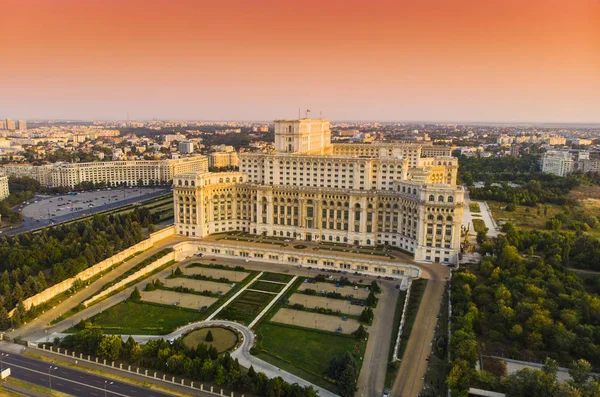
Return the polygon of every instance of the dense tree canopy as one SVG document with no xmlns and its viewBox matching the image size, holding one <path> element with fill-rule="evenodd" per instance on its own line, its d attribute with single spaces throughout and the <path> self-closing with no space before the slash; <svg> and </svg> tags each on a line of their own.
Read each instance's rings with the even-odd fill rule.
<svg viewBox="0 0 600 397">
<path fill-rule="evenodd" d="M 98 215 L 90 219 L 43 229 L 36 232 L 25 233 L 15 236 L 0 236 L 0 307 L 9 311 L 21 301 L 43 290 L 49 285 L 57 283 L 76 274 L 126 248 L 135 244 L 143 239 L 142 227 L 150 224 L 152 217 L 148 209 L 141 208 L 124 215 Z M 7 323 L 0 326 L 8 327 Z"/>
</svg>

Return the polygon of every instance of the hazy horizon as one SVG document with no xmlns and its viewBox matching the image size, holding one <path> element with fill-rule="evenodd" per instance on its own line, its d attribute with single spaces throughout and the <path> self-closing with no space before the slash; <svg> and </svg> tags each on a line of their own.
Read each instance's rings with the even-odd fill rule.
<svg viewBox="0 0 600 397">
<path fill-rule="evenodd" d="M 23 119 L 125 120 L 150 119 L 191 120 L 267 120 L 296 117 L 299 105 L 332 120 L 371 120 L 405 122 L 427 119 L 429 123 L 510 124 L 591 124 L 600 123 L 600 27 L 597 23 L 600 5 L 597 0 L 577 0 L 567 3 L 557 0 L 489 0 L 485 2 L 433 0 L 429 2 L 383 0 L 277 1 L 273 0 L 208 2 L 184 0 L 146 2 L 139 0 L 54 0 L 6 1 L 3 13 L 8 16 L 0 26 L 0 86 L 0 117 Z"/>
</svg>

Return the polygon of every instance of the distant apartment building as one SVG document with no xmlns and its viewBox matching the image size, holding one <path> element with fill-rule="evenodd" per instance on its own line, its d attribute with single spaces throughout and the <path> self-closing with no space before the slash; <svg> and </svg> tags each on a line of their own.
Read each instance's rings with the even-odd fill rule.
<svg viewBox="0 0 600 397">
<path fill-rule="evenodd" d="M 565 176 L 573 172 L 575 168 L 575 161 L 572 154 L 567 151 L 547 151 L 542 157 L 541 166 L 542 172 L 548 173 L 560 176 Z"/>
<path fill-rule="evenodd" d="M 9 196 L 8 176 L 0 176 L 0 200 L 3 200 Z"/>
<path fill-rule="evenodd" d="M 169 134 L 164 136 L 165 142 L 166 143 L 170 144 L 171 143 L 174 141 L 181 141 L 186 140 L 186 136 L 180 133 L 176 133 L 178 134 Z"/>
<path fill-rule="evenodd" d="M 12 131 L 16 130 L 16 125 L 13 119 L 7 118 L 5 122 L 5 129 L 8 130 Z"/>
<path fill-rule="evenodd" d="M 175 174 L 195 171 L 204 172 L 208 170 L 208 159 L 204 156 L 196 156 L 186 158 L 166 160 L 146 160 L 74 163 L 59 163 L 39 166 L 27 165 L 6 165 L 0 168 L 1 175 L 20 177 L 27 176 L 35 179 L 45 186 L 52 187 L 68 187 L 72 188 L 84 182 L 103 183 L 113 186 L 125 185 L 132 186 L 158 184 L 167 184 L 171 182 Z"/>
<path fill-rule="evenodd" d="M 25 131 L 27 130 L 27 126 L 25 121 L 23 120 L 18 120 L 17 125 L 17 129 L 20 131 Z"/>
<path fill-rule="evenodd" d="M 179 152 L 182 153 L 193 153 L 194 151 L 194 146 L 193 142 L 187 141 L 183 141 L 179 143 Z"/>
</svg>

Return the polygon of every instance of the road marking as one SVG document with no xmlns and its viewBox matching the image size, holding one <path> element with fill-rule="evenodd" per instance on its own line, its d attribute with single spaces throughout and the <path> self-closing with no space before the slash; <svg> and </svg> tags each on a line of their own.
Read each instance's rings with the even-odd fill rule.
<svg viewBox="0 0 600 397">
<path fill-rule="evenodd" d="M 104 388 L 94 386 L 58 376 L 49 374 L 44 372 L 21 366 L 12 363 L 6 362 L 12 366 L 46 376 L 57 379 L 62 380 L 83 386 L 88 388 L 97 389 L 95 390 L 105 391 Z M 131 397 L 128 395 L 109 390 L 106 390 L 106 392 L 116 395 L 126 397 Z M 55 384 L 58 385 L 58 383 Z"/>
<path fill-rule="evenodd" d="M 289 288 L 298 278 L 300 276 L 294 276 L 287 284 L 269 303 L 248 326 L 249 329 L 253 329 L 252 328 L 270 309 L 279 299 Z"/>
</svg>

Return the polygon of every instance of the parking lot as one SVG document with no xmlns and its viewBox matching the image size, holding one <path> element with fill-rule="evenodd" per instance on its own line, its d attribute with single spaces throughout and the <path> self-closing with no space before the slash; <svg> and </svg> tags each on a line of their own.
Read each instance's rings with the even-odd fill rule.
<svg viewBox="0 0 600 397">
<path fill-rule="evenodd" d="M 338 332 L 346 334 L 349 334 L 357 330 L 360 324 L 357 320 L 351 319 L 342 320 L 344 319 L 340 316 L 335 316 L 283 308 L 278 310 L 276 314 L 272 317 L 271 321 L 282 323 L 334 332 Z"/>
<path fill-rule="evenodd" d="M 339 299 L 334 299 L 318 296 L 295 293 L 290 296 L 288 305 L 300 304 L 308 308 L 317 308 L 317 307 L 334 310 L 344 314 L 355 315 L 360 315 L 364 307 L 357 305 L 352 305 L 351 301 Z"/>
<path fill-rule="evenodd" d="M 180 277 L 176 277 L 178 278 L 167 279 L 163 281 L 164 285 L 170 288 L 181 287 L 190 288 L 197 292 L 208 291 L 215 293 L 221 294 L 225 294 L 231 290 L 231 285 L 229 284 L 210 281 L 200 280 L 196 280 L 188 278 Z"/>
<path fill-rule="evenodd" d="M 142 291 L 141 293 L 143 301 L 152 302 L 168 305 L 173 305 L 199 310 L 204 306 L 209 307 L 218 300 L 217 298 L 209 297 L 193 294 L 180 293 L 172 291 L 160 290 L 156 290 L 154 291 Z"/>
<path fill-rule="evenodd" d="M 109 208 L 113 208 L 139 200 L 144 200 L 153 195 L 166 192 L 168 190 L 163 187 L 159 188 L 149 188 L 138 188 L 106 189 L 60 195 L 41 198 L 36 198 L 31 202 L 25 204 L 21 211 L 24 218 L 28 218 L 37 221 L 61 218 L 63 221 L 66 215 L 67 218 L 75 218 L 80 216 L 102 211 Z"/>
<path fill-rule="evenodd" d="M 365 290 L 365 288 L 359 288 L 355 290 L 354 287 L 348 286 L 342 286 L 338 287 L 334 284 L 321 282 L 315 283 L 304 283 L 297 289 L 299 290 L 312 289 L 317 291 L 317 293 L 321 293 L 321 291 L 328 292 L 336 292 L 341 294 L 344 296 L 353 295 L 353 298 L 361 299 L 365 299 L 369 296 L 369 291 Z"/>
</svg>

